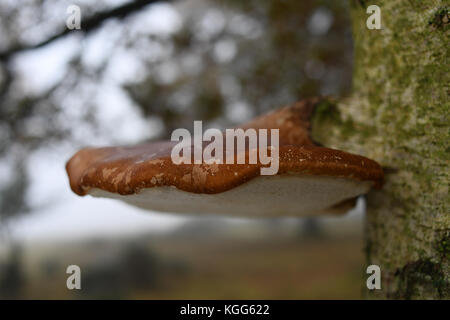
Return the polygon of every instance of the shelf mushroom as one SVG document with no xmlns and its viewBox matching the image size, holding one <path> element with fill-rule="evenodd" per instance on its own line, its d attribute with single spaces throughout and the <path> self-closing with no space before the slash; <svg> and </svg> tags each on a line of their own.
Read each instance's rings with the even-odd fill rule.
<svg viewBox="0 0 450 320">
<path fill-rule="evenodd" d="M 127 203 L 150 210 L 176 213 L 199 214 L 216 214 L 252 217 L 299 216 L 345 212 L 358 196 L 367 193 L 372 187 L 380 188 L 383 182 L 383 170 L 376 162 L 367 158 L 342 151 L 318 146 L 309 137 L 310 125 L 309 118 L 320 99 L 308 99 L 266 114 L 240 127 L 244 129 L 279 129 L 279 167 L 276 175 L 260 175 L 261 163 L 249 164 L 206 163 L 196 164 L 182 163 L 177 165 L 172 161 L 171 152 L 177 142 L 165 141 L 125 147 L 85 148 L 76 153 L 68 162 L 66 166 L 71 188 L 76 194 L 119 199 Z M 245 149 L 247 155 L 253 150 Z"/>
</svg>

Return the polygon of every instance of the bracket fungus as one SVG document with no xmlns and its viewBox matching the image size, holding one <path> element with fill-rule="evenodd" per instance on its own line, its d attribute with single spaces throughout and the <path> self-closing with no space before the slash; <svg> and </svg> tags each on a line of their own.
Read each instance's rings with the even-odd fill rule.
<svg viewBox="0 0 450 320">
<path fill-rule="evenodd" d="M 68 162 L 66 166 L 71 188 L 76 194 L 119 199 L 136 206 L 150 210 L 169 212 L 194 214 L 199 213 L 258 217 L 277 216 L 298 216 L 345 212 L 358 196 L 367 193 L 372 187 L 379 188 L 383 182 L 383 171 L 376 162 L 365 157 L 334 149 L 317 146 L 310 138 L 310 117 L 320 99 L 308 99 L 266 114 L 240 127 L 244 129 L 279 129 L 279 167 L 276 175 L 260 175 L 260 169 L 266 165 L 259 163 L 234 164 L 209 162 L 200 164 L 184 163 L 176 164 L 172 161 L 171 152 L 176 143 L 172 141 L 155 142 L 136 146 L 121 147 L 85 148 L 76 153 Z M 246 146 L 245 152 L 246 158 L 253 151 Z"/>
</svg>

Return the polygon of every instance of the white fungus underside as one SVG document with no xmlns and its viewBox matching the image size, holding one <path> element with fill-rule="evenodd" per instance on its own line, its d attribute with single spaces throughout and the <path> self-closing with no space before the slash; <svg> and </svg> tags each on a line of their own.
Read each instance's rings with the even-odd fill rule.
<svg viewBox="0 0 450 320">
<path fill-rule="evenodd" d="M 329 208 L 345 200 L 367 193 L 372 185 L 371 181 L 358 181 L 353 179 L 319 176 L 293 175 L 260 176 L 230 190 L 215 194 L 201 194 L 186 192 L 173 187 L 164 186 L 142 189 L 138 194 L 126 195 L 121 195 L 97 189 L 91 189 L 89 194 L 93 196 L 119 199 L 127 203 L 147 210 L 177 213 L 194 214 L 214 214 L 253 217 L 298 216 L 341 213 L 346 211 Z"/>
</svg>

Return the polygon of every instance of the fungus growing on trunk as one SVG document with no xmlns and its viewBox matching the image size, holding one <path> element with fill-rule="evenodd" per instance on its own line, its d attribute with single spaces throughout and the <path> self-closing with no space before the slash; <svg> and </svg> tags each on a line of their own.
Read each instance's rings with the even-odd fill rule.
<svg viewBox="0 0 450 320">
<path fill-rule="evenodd" d="M 219 214 L 243 216 L 296 216 L 345 212 L 357 196 L 367 193 L 372 187 L 379 188 L 383 181 L 383 172 L 380 166 L 374 161 L 358 155 L 315 145 L 309 136 L 310 126 L 309 118 L 320 99 L 308 99 L 277 110 L 262 116 L 240 127 L 244 129 L 279 129 L 278 162 L 279 167 L 276 175 L 260 175 L 260 169 L 266 165 L 259 163 L 232 164 L 222 163 L 206 163 L 198 164 L 186 163 L 176 164 L 172 161 L 171 154 L 172 149 L 177 143 L 172 141 L 158 142 L 126 147 L 85 148 L 76 153 L 68 162 L 66 166 L 72 190 L 79 195 L 88 195 L 118 199 L 142 208 L 165 212 Z M 249 159 L 249 154 L 258 150 L 252 150 L 246 144 L 245 157 Z"/>
</svg>

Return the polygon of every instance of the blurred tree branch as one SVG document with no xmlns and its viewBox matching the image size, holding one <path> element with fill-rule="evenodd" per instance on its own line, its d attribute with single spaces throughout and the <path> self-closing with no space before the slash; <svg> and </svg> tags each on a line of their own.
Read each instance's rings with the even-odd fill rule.
<svg viewBox="0 0 450 320">
<path fill-rule="evenodd" d="M 92 16 L 82 19 L 82 29 L 80 30 L 86 34 L 98 28 L 106 21 L 112 18 L 122 19 L 150 4 L 158 2 L 169 1 L 167 0 L 136 0 L 114 8 L 109 10 L 100 12 Z M 36 49 L 44 46 L 54 41 L 67 35 L 73 31 L 65 27 L 64 28 L 47 39 L 35 44 L 20 44 L 12 47 L 0 52 L 0 61 L 8 61 L 11 57 L 20 52 Z"/>
</svg>

